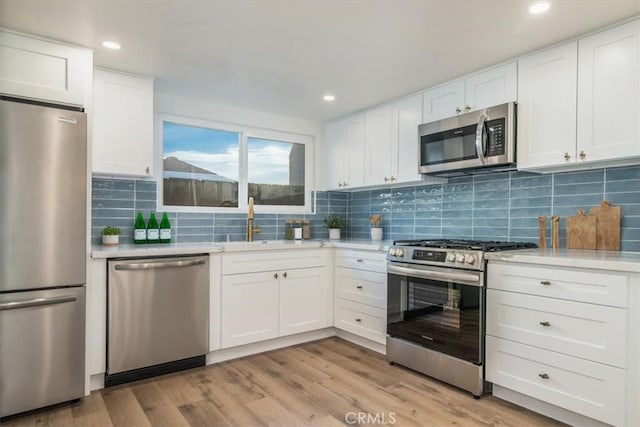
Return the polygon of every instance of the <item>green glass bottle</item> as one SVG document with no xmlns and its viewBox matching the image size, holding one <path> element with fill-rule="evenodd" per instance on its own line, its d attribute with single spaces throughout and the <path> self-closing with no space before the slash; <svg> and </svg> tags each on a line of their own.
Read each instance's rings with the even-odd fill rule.
<svg viewBox="0 0 640 427">
<path fill-rule="evenodd" d="M 170 243 L 171 241 L 171 228 L 169 220 L 166 212 L 164 212 L 161 220 L 159 228 L 160 228 L 160 243 Z"/>
<path fill-rule="evenodd" d="M 147 232 L 145 222 L 142 213 L 139 212 L 134 223 L 134 244 L 145 244 L 147 241 Z"/>
<path fill-rule="evenodd" d="M 159 238 L 159 226 L 154 213 L 152 212 L 150 216 L 149 220 L 147 224 L 147 242 L 151 244 L 154 243 L 159 243 L 160 239 Z"/>
</svg>

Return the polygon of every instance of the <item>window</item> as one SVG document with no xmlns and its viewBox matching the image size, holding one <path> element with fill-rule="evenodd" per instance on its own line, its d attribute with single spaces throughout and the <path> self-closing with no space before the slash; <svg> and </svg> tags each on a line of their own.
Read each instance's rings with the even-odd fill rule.
<svg viewBox="0 0 640 427">
<path fill-rule="evenodd" d="M 226 207 L 238 207 L 238 197 L 240 146 L 240 133 L 191 126 L 164 121 L 163 126 L 163 205 L 178 206 Z"/>
<path fill-rule="evenodd" d="M 254 202 L 258 205 L 277 205 L 304 206 L 305 202 L 305 145 L 301 144 L 255 138 L 248 138 L 248 195 L 254 198 Z"/>
<path fill-rule="evenodd" d="M 302 135 L 217 123 L 174 116 L 162 115 L 159 124 L 162 179 L 158 191 L 159 205 L 170 210 L 187 211 L 219 211 L 226 212 L 245 210 L 249 197 L 253 197 L 257 212 L 270 213 L 286 212 L 295 213 L 311 212 L 311 137 Z"/>
</svg>

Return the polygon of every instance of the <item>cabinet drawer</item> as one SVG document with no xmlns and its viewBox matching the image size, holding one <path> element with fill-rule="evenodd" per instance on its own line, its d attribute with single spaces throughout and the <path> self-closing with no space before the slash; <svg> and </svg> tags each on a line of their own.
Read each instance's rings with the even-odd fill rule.
<svg viewBox="0 0 640 427">
<path fill-rule="evenodd" d="M 487 294 L 487 334 L 506 339 L 622 368 L 626 366 L 626 322 L 627 314 L 625 309 L 602 306 L 488 289 Z"/>
<path fill-rule="evenodd" d="M 327 266 L 327 251 L 321 250 L 295 249 L 296 250 L 260 252 L 254 252 L 231 254 L 224 254 L 222 262 L 222 275 L 238 274 L 250 272 L 279 271 L 290 269 L 317 267 Z"/>
<path fill-rule="evenodd" d="M 501 339 L 488 336 L 486 340 L 486 379 L 493 383 L 565 409 L 614 425 L 625 425 L 625 413 L 626 389 L 625 370 L 612 367 Z"/>
<path fill-rule="evenodd" d="M 351 268 L 368 271 L 382 273 L 386 273 L 386 252 L 374 251 L 335 250 L 336 267 L 340 267 Z"/>
<path fill-rule="evenodd" d="M 520 264 L 506 264 L 490 262 L 487 271 L 488 275 L 487 286 L 489 288 L 570 300 L 621 307 L 627 307 L 627 296 L 628 278 L 625 274 L 612 272 L 598 272 L 591 270 L 580 270 L 567 268 L 531 266 Z"/>
<path fill-rule="evenodd" d="M 363 337 L 382 344 L 386 344 L 386 310 L 365 305 L 337 298 L 335 309 L 335 327 Z"/>
<path fill-rule="evenodd" d="M 337 297 L 369 305 L 380 308 L 386 308 L 387 290 L 386 284 L 387 278 L 386 274 L 346 268 L 339 266 L 336 270 L 336 295 Z"/>
</svg>

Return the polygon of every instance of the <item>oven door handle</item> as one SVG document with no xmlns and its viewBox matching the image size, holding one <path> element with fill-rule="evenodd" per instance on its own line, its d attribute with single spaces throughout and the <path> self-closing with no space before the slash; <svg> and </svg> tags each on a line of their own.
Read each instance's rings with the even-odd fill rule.
<svg viewBox="0 0 640 427">
<path fill-rule="evenodd" d="M 454 281 L 460 281 L 476 283 L 479 285 L 481 279 L 479 274 L 467 273 L 460 273 L 416 270 L 417 269 L 388 265 L 388 273 L 392 273 L 421 278 Z"/>
</svg>

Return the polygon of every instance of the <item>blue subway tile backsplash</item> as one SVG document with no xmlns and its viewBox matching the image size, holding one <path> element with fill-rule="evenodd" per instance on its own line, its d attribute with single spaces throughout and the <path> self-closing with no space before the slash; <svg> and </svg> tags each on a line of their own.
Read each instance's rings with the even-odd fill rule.
<svg viewBox="0 0 640 427">
<path fill-rule="evenodd" d="M 565 244 L 566 216 L 574 216 L 579 209 L 587 210 L 605 198 L 622 207 L 622 251 L 640 251 L 640 165 L 633 166 L 541 175 L 527 172 L 505 172 L 482 175 L 452 178 L 445 184 L 423 185 L 349 192 L 315 192 L 315 214 L 299 215 L 271 214 L 256 214 L 256 222 L 262 230 L 256 239 L 265 240 L 284 239 L 285 220 L 292 218 L 304 218 L 310 222 L 311 238 L 323 238 L 329 236 L 322 220 L 329 213 L 342 215 L 348 220 L 344 235 L 348 237 L 368 239 L 370 235 L 369 215 L 381 214 L 385 240 L 424 238 L 470 238 L 482 240 L 518 240 L 538 242 L 538 217 L 556 215 L 561 217 L 560 227 L 561 245 Z M 156 208 L 156 183 L 152 181 L 134 180 L 117 180 L 93 178 L 92 241 L 99 242 L 101 229 L 107 225 L 119 226 L 123 231 L 122 242 L 132 241 L 132 227 L 135 214 L 142 211 L 146 218 Z M 246 213 L 199 213 L 169 212 L 174 242 L 212 242 L 244 240 L 246 236 Z"/>
</svg>

